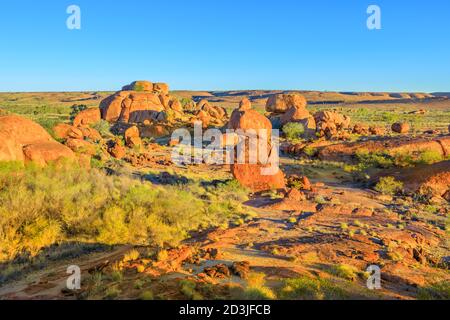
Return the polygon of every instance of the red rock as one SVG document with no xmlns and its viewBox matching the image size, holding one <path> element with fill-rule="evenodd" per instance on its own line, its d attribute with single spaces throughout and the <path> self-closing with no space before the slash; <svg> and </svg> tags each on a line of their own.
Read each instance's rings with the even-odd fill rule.
<svg viewBox="0 0 450 320">
<path fill-rule="evenodd" d="M 251 103 L 251 101 L 246 97 L 242 99 L 239 105 L 239 109 L 242 111 L 248 110 L 252 108 Z"/>
<path fill-rule="evenodd" d="M 62 158 L 71 159 L 75 158 L 73 152 L 68 148 L 58 143 L 54 142 L 44 142 L 40 143 L 28 145 L 23 148 L 23 152 L 25 160 L 25 162 L 33 162 L 39 165 L 43 166 L 55 161 L 59 160 Z"/>
<path fill-rule="evenodd" d="M 122 159 L 126 154 L 126 150 L 124 147 L 117 143 L 115 143 L 113 147 L 109 148 L 108 151 L 111 155 L 112 156 L 117 159 Z"/>
<path fill-rule="evenodd" d="M 36 123 L 28 119 L 15 115 L 7 115 L 0 118 L 0 161 L 21 161 L 19 162 L 33 161 L 40 165 L 44 165 L 63 158 L 74 159 L 75 155 L 70 149 L 54 140 L 46 130 Z"/>
<path fill-rule="evenodd" d="M 307 102 L 304 96 L 300 94 L 294 93 L 290 94 L 279 94 L 273 95 L 267 100 L 266 107 L 266 112 L 279 113 L 283 113 L 287 111 L 291 108 L 294 107 L 301 110 L 305 109 Z"/>
<path fill-rule="evenodd" d="M 129 85 L 124 86 L 123 89 L 125 91 L 153 91 L 153 87 L 154 87 L 153 83 L 152 83 L 148 81 L 135 81 Z"/>
<path fill-rule="evenodd" d="M 100 121 L 101 120 L 101 116 L 100 109 L 98 108 L 91 108 L 82 111 L 78 113 L 73 122 L 73 126 L 77 127 L 81 125 L 87 125 L 94 124 Z"/>
<path fill-rule="evenodd" d="M 276 174 L 272 175 L 263 175 L 261 171 L 264 166 L 257 164 L 231 164 L 231 171 L 234 177 L 244 186 L 250 189 L 255 192 L 265 191 L 269 190 L 278 189 L 285 189 L 284 173 L 279 169 Z"/>
<path fill-rule="evenodd" d="M 94 145 L 87 141 L 78 139 L 68 139 L 65 143 L 65 145 L 71 149 L 73 151 L 77 153 L 82 153 L 90 155 L 95 155 L 96 153 L 96 148 Z"/>
<path fill-rule="evenodd" d="M 367 125 L 359 124 L 355 124 L 355 125 L 352 132 L 355 134 L 362 135 L 367 135 L 369 132 L 369 127 Z"/>
<path fill-rule="evenodd" d="M 79 139 L 83 139 L 84 137 L 83 132 L 78 128 L 72 127 L 68 134 L 68 137 L 66 138 Z"/>
<path fill-rule="evenodd" d="M 410 130 L 410 125 L 407 123 L 401 123 L 397 122 L 399 123 L 394 123 L 392 126 L 392 131 L 400 134 L 404 134 L 409 132 Z"/>
<path fill-rule="evenodd" d="M 380 136 L 385 135 L 386 131 L 387 130 L 383 127 L 379 126 L 372 126 L 368 128 L 370 129 L 369 130 L 370 134 L 375 135 L 376 135 Z"/>
<path fill-rule="evenodd" d="M 60 123 L 53 127 L 53 132 L 56 138 L 61 139 L 66 139 L 71 131 L 73 127 L 73 126 L 68 124 L 62 123 Z"/>
<path fill-rule="evenodd" d="M 286 198 L 287 198 L 294 201 L 302 201 L 306 200 L 306 198 L 305 194 L 300 191 L 299 190 L 295 188 L 291 188 L 288 192 L 286 196 Z"/>
<path fill-rule="evenodd" d="M 169 85 L 165 83 L 154 83 L 153 86 L 153 90 L 157 92 L 160 92 L 164 94 L 169 94 Z"/>
</svg>

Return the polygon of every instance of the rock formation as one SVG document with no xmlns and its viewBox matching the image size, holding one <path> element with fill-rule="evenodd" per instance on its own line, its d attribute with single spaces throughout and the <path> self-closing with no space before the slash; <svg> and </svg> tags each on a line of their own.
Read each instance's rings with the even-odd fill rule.
<svg viewBox="0 0 450 320">
<path fill-rule="evenodd" d="M 102 119 L 110 122 L 114 122 L 118 121 L 126 123 L 142 123 L 145 121 L 167 121 L 172 117 L 177 118 L 182 117 L 182 107 L 177 98 L 169 95 L 169 88 L 167 84 L 163 83 L 153 83 L 146 81 L 136 81 L 129 85 L 123 87 L 123 90 L 118 92 L 102 101 L 100 105 Z"/>
<path fill-rule="evenodd" d="M 203 99 L 198 102 L 196 107 L 197 111 L 193 120 L 194 121 L 201 121 L 204 128 L 208 127 L 209 125 L 222 126 L 226 123 L 227 118 L 227 114 L 225 109 L 221 107 L 212 105 L 205 99 Z"/>
<path fill-rule="evenodd" d="M 274 189 L 283 189 L 285 186 L 284 175 L 280 168 L 275 174 L 269 175 L 264 175 L 262 170 L 270 166 L 270 164 L 260 162 L 253 164 L 246 158 L 245 163 L 237 163 L 237 161 L 231 165 L 231 171 L 234 177 L 243 185 L 256 192 Z M 264 129 L 268 131 L 264 132 L 257 132 L 258 139 L 264 139 L 268 144 L 268 150 L 271 150 L 271 145 L 270 138 L 272 126 L 269 120 L 252 108 L 249 100 L 245 100 L 240 103 L 240 107 L 233 111 L 228 125 L 228 129 L 239 130 L 253 130 Z M 248 147 L 246 144 L 246 154 L 248 157 Z M 245 135 L 240 139 L 247 140 Z"/>
<path fill-rule="evenodd" d="M 324 136 L 329 139 L 333 138 L 337 138 L 345 131 L 349 130 L 351 120 L 348 116 L 342 115 L 336 112 L 328 111 L 322 111 L 315 114 L 314 116 L 317 126 L 317 130 L 318 136 L 322 137 Z"/>
<path fill-rule="evenodd" d="M 266 107 L 266 111 L 271 113 L 270 118 L 272 122 L 280 125 L 281 127 L 290 122 L 296 122 L 300 123 L 305 127 L 305 136 L 311 136 L 315 135 L 316 125 L 314 118 L 306 108 L 307 102 L 304 96 L 297 93 L 293 93 L 289 94 L 277 94 L 272 96 L 267 100 Z"/>
<path fill-rule="evenodd" d="M 0 143 L 0 161 L 36 162 L 39 165 L 45 165 L 51 162 L 59 160 L 63 158 L 74 159 L 75 155 L 70 149 L 54 140 L 46 130 L 36 123 L 28 119 L 14 115 L 0 117 L 0 139 L 3 143 Z"/>
</svg>

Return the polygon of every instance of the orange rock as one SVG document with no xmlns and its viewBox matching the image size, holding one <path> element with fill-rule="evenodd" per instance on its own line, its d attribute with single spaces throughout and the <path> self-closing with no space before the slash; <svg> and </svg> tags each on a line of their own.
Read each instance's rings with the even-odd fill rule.
<svg viewBox="0 0 450 320">
<path fill-rule="evenodd" d="M 399 123 L 394 123 L 392 126 L 392 131 L 397 133 L 404 134 L 409 132 L 410 130 L 410 125 L 407 123 L 401 123 L 397 122 Z"/>
<path fill-rule="evenodd" d="M 91 140 L 97 142 L 101 140 L 102 140 L 102 138 L 99 132 L 96 130 L 90 127 L 86 126 L 81 126 L 77 128 L 80 129 L 83 134 L 83 137 Z"/>
<path fill-rule="evenodd" d="M 251 103 L 251 101 L 246 97 L 242 99 L 239 105 L 239 109 L 242 111 L 248 110 L 252 108 Z"/>
<path fill-rule="evenodd" d="M 142 141 L 140 137 L 129 137 L 126 142 L 127 147 L 132 148 L 142 146 Z"/>
<path fill-rule="evenodd" d="M 167 129 L 164 125 L 155 124 L 147 126 L 141 127 L 140 128 L 140 134 L 142 138 L 157 138 L 164 137 L 168 135 L 169 135 L 169 131 Z"/>
<path fill-rule="evenodd" d="M 87 141 L 79 139 L 68 139 L 66 140 L 65 145 L 71 149 L 73 151 L 77 153 L 82 153 L 90 155 L 92 155 L 96 154 L 96 149 L 94 145 Z"/>
<path fill-rule="evenodd" d="M 169 88 L 168 84 L 164 83 L 154 83 L 153 86 L 153 91 L 160 92 L 164 94 L 169 94 Z"/>
<path fill-rule="evenodd" d="M 374 135 L 378 135 L 380 136 L 385 135 L 386 131 L 387 130 L 383 127 L 379 126 L 372 126 L 368 128 L 370 129 L 369 130 L 370 134 Z"/>
<path fill-rule="evenodd" d="M 200 110 L 197 114 L 196 116 L 196 120 L 202 122 L 202 126 L 203 128 L 207 128 L 208 127 L 211 120 L 211 118 L 209 114 L 205 111 L 204 110 Z"/>
<path fill-rule="evenodd" d="M 289 200 L 300 201 L 306 200 L 306 198 L 305 194 L 300 191 L 299 190 L 295 188 L 291 188 L 288 192 L 286 196 L 286 198 L 291 199 Z"/>
<path fill-rule="evenodd" d="M 69 133 L 67 138 L 78 139 L 83 139 L 84 137 L 83 132 L 78 128 L 72 127 Z"/>
<path fill-rule="evenodd" d="M 263 175 L 261 170 L 266 166 L 261 165 L 257 164 L 232 164 L 231 167 L 231 171 L 235 179 L 236 179 L 244 186 L 250 189 L 255 192 L 265 191 L 275 189 L 285 189 L 284 173 L 280 170 L 274 175 Z"/>
<path fill-rule="evenodd" d="M 73 127 L 73 126 L 68 124 L 62 123 L 60 123 L 53 127 L 53 132 L 56 138 L 61 139 L 66 139 L 71 131 Z"/>
<path fill-rule="evenodd" d="M 122 90 L 127 91 L 153 91 L 153 85 L 151 82 L 147 81 L 135 81 L 129 85 L 124 86 Z"/>
<path fill-rule="evenodd" d="M 101 116 L 100 109 L 98 108 L 91 108 L 82 111 L 78 113 L 73 122 L 73 126 L 77 127 L 81 125 L 88 125 L 96 123 L 100 121 L 101 120 Z"/>
<path fill-rule="evenodd" d="M 147 120 L 154 121 L 160 113 L 166 109 L 161 100 L 161 93 L 152 91 L 121 91 L 105 99 L 100 103 L 101 115 L 104 120 L 111 122 L 119 121 L 133 123 L 141 123 Z"/>
<path fill-rule="evenodd" d="M 76 157 L 70 149 L 54 140 L 46 130 L 36 123 L 28 119 L 15 115 L 0 116 L 0 161 L 18 161 L 22 162 L 29 161 L 34 161 L 41 165 L 64 158 L 73 159 Z"/>
<path fill-rule="evenodd" d="M 50 163 L 61 159 L 62 158 L 70 159 L 74 159 L 74 155 L 72 151 L 65 146 L 56 142 L 43 142 L 41 143 L 31 144 L 24 147 L 23 151 L 25 162 L 33 162 L 39 165 L 44 166 Z"/>
<path fill-rule="evenodd" d="M 125 140 L 128 138 L 135 137 L 140 137 L 139 128 L 136 126 L 132 126 L 126 130 L 124 134 Z"/>
<path fill-rule="evenodd" d="M 117 159 L 122 159 L 126 154 L 126 150 L 124 147 L 117 143 L 115 143 L 113 147 L 109 148 L 108 151 L 111 155 L 112 156 Z"/>
<path fill-rule="evenodd" d="M 359 124 L 355 124 L 355 125 L 352 132 L 355 134 L 363 135 L 367 135 L 369 132 L 369 127 L 367 125 Z"/>
<path fill-rule="evenodd" d="M 267 112 L 279 113 L 283 113 L 287 111 L 291 108 L 294 107 L 301 110 L 306 108 L 307 102 L 304 96 L 296 93 L 290 94 L 279 94 L 273 95 L 267 100 L 266 107 Z"/>
</svg>

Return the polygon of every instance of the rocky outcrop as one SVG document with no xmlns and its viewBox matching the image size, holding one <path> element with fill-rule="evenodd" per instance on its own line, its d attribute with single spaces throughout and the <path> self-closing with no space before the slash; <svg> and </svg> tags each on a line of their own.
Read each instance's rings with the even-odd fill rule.
<svg viewBox="0 0 450 320">
<path fill-rule="evenodd" d="M 304 96 L 296 93 L 290 94 L 279 94 L 273 95 L 267 100 L 266 107 L 266 111 L 270 113 L 276 113 L 281 114 L 286 112 L 293 107 L 301 110 L 306 108 L 307 102 Z"/>
<path fill-rule="evenodd" d="M 205 99 L 203 99 L 198 102 L 196 107 L 197 111 L 192 121 L 198 121 L 202 122 L 202 126 L 206 129 L 209 125 L 222 126 L 226 123 L 228 117 L 225 109 L 221 107 L 212 105 Z"/>
<path fill-rule="evenodd" d="M 427 151 L 431 151 L 443 157 L 446 157 L 450 155 L 450 137 L 428 138 L 408 138 L 401 137 L 397 138 L 387 138 L 362 142 L 342 143 L 325 146 L 319 149 L 318 158 L 324 161 L 349 162 L 355 161 L 355 156 L 358 151 L 364 150 L 371 153 L 379 153 L 381 152 L 393 155 L 405 153 L 412 154 Z"/>
<path fill-rule="evenodd" d="M 339 137 L 344 131 L 348 131 L 350 128 L 351 119 L 348 116 L 342 115 L 336 112 L 328 111 L 322 111 L 315 114 L 314 116 L 317 126 L 317 134 L 321 137 L 325 136 L 330 139 L 332 138 Z"/>
<path fill-rule="evenodd" d="M 266 107 L 266 111 L 271 113 L 270 120 L 271 118 L 272 123 L 276 123 L 283 126 L 290 122 L 295 122 L 300 123 L 305 127 L 305 136 L 311 136 L 315 135 L 316 125 L 314 118 L 306 108 L 307 102 L 304 96 L 297 93 L 293 93 L 291 94 L 277 94 L 272 96 L 267 100 Z"/>
<path fill-rule="evenodd" d="M 392 176 L 403 183 L 403 189 L 407 192 L 419 193 L 431 197 L 437 196 L 446 198 L 450 192 L 450 161 L 444 161 L 430 165 L 417 166 L 413 168 L 406 168 L 399 170 L 387 170 L 373 179 L 375 183 L 381 176 Z"/>
<path fill-rule="evenodd" d="M 98 108 L 92 108 L 81 111 L 77 114 L 73 121 L 73 125 L 76 127 L 83 125 L 87 126 L 88 125 L 94 124 L 100 121 L 101 120 L 101 116 L 100 109 Z"/>
<path fill-rule="evenodd" d="M 0 161 L 34 162 L 40 165 L 45 165 L 51 162 L 59 160 L 64 158 L 69 159 L 74 159 L 75 155 L 70 149 L 54 140 L 46 130 L 36 123 L 28 119 L 15 115 L 6 116 L 0 117 Z"/>
<path fill-rule="evenodd" d="M 123 87 L 123 90 L 118 92 L 102 101 L 100 105 L 102 119 L 110 122 L 139 123 L 146 121 L 169 121 L 171 117 L 177 118 L 181 117 L 183 112 L 181 104 L 176 98 L 169 95 L 169 88 L 167 84 L 163 83 L 153 83 L 146 81 L 137 81 L 127 86 Z"/>
</svg>

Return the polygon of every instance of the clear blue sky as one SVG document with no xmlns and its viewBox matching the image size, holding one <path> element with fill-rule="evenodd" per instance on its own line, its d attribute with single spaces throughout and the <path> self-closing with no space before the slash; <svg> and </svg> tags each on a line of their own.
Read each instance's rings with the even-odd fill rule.
<svg viewBox="0 0 450 320">
<path fill-rule="evenodd" d="M 246 89 L 306 89 L 350 91 L 450 91 L 450 1 L 446 0 L 308 0 L 130 0 L 126 1 L 94 0 L 23 0 L 19 1 L 2 1 L 0 5 L 0 91 L 41 91 L 116 90 L 126 83 L 140 79 L 169 82 L 172 89 L 215 90 Z M 382 11 L 382 31 L 369 31 L 366 26 L 366 10 L 369 4 L 378 4 Z M 81 7 L 81 31 L 66 29 L 66 9 L 71 3 Z"/>
</svg>

